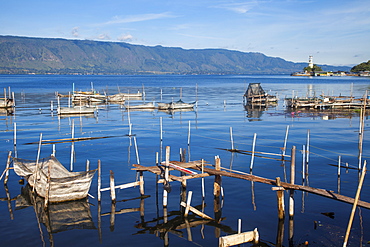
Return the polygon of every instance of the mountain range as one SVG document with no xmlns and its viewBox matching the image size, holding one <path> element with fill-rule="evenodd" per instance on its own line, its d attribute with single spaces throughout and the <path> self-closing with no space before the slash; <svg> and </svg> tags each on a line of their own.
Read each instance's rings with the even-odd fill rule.
<svg viewBox="0 0 370 247">
<path fill-rule="evenodd" d="M 134 45 L 122 42 L 109 42 L 85 40 L 73 40 L 54 38 L 38 38 L 11 36 L 0 36 L 0 74 L 289 74 L 293 72 L 301 71 L 308 63 L 295 63 L 276 57 L 271 57 L 255 52 L 244 52 L 222 49 L 187 49 L 171 47 Z M 326 71 L 349 71 L 351 67 L 343 66 L 317 65 Z"/>
</svg>

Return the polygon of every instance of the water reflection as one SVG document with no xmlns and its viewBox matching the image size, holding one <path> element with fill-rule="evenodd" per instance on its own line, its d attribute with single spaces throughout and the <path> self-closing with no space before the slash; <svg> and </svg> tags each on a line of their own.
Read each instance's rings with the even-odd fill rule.
<svg viewBox="0 0 370 247">
<path fill-rule="evenodd" d="M 246 116 L 250 122 L 255 121 L 262 121 L 262 117 L 264 112 L 271 109 L 276 107 L 276 105 L 254 104 L 246 104 L 244 105 L 244 109 L 246 112 Z"/>
<path fill-rule="evenodd" d="M 44 207 L 45 203 L 43 198 L 32 193 L 32 188 L 27 184 L 26 186 L 21 188 L 21 194 L 16 197 L 16 210 L 23 209 L 29 207 L 33 207 L 38 221 L 41 239 L 43 236 L 42 229 L 39 224 L 45 225 L 49 237 L 50 245 L 54 247 L 53 238 L 53 234 L 60 232 L 76 229 L 96 229 L 90 211 L 90 206 L 87 199 L 58 203 L 50 203 L 47 208 Z"/>
</svg>

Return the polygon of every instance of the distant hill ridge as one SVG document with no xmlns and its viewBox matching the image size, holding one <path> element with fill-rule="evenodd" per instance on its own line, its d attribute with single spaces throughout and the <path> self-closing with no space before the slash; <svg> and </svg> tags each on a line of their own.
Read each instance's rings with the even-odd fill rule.
<svg viewBox="0 0 370 247">
<path fill-rule="evenodd" d="M 293 63 L 280 58 L 269 57 L 261 53 L 235 51 L 223 49 L 186 49 L 171 47 L 134 45 L 122 42 L 108 42 L 85 40 L 71 40 L 55 38 L 39 38 L 8 36 L 0 36 L 0 74 L 96 74 L 289 74 L 296 71 L 301 71 L 308 63 Z M 338 71 L 349 71 L 351 67 L 319 65 L 323 70 Z"/>
</svg>

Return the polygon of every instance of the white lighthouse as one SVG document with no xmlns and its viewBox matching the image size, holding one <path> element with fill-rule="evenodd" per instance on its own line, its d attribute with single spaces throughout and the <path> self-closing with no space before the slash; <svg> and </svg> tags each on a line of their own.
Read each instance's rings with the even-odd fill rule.
<svg viewBox="0 0 370 247">
<path fill-rule="evenodd" d="M 309 61 L 308 66 L 312 69 L 314 66 L 313 61 L 313 57 L 311 54 L 309 57 Z"/>
</svg>

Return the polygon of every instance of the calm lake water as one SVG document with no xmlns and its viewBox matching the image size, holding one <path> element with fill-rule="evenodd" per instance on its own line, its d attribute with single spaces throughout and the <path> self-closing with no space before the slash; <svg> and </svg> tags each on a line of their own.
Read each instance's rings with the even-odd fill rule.
<svg viewBox="0 0 370 247">
<path fill-rule="evenodd" d="M 287 127 L 290 126 L 286 150 L 289 155 L 293 146 L 297 146 L 296 175 L 296 184 L 302 184 L 302 147 L 306 144 L 309 131 L 309 177 L 304 180 L 311 187 L 326 189 L 350 197 L 355 197 L 359 176 L 359 170 L 342 168 L 339 181 L 337 173 L 338 155 L 344 167 L 347 162 L 350 168 L 358 168 L 359 111 L 325 112 L 292 112 L 285 108 L 283 98 L 292 96 L 339 95 L 362 97 L 370 87 L 370 79 L 357 77 L 304 78 L 285 76 L 38 76 L 10 76 L 0 75 L 0 86 L 15 92 L 16 108 L 14 115 L 0 114 L 0 160 L 5 168 L 8 151 L 14 151 L 14 125 L 17 131 L 16 155 L 21 158 L 36 159 L 38 145 L 26 143 L 38 142 L 41 132 L 44 140 L 70 138 L 73 122 L 75 137 L 111 137 L 78 142 L 74 143 L 74 171 L 83 171 L 89 159 L 91 168 L 95 169 L 99 159 L 102 165 L 102 187 L 109 187 L 109 171 L 114 170 L 116 185 L 136 181 L 136 172 L 132 170 L 132 164 L 138 164 L 133 137 L 128 137 L 130 121 L 136 140 L 140 165 L 154 166 L 157 152 L 164 161 L 164 147 L 171 146 L 171 160 L 179 160 L 179 150 L 185 147 L 187 160 L 202 160 L 214 165 L 214 156 L 219 155 L 223 167 L 249 173 L 251 156 L 233 153 L 223 150 L 231 148 L 230 127 L 232 127 L 234 145 L 236 149 L 251 151 L 254 133 L 257 134 L 255 151 L 281 154 Z M 226 177 L 222 178 L 224 196 L 221 202 L 221 211 L 215 216 L 221 217 L 221 222 L 202 222 L 199 217 L 191 217 L 191 228 L 187 229 L 185 222 L 180 218 L 181 183 L 172 182 L 168 202 L 166 224 L 162 202 L 163 184 L 156 185 L 156 176 L 148 172 L 144 173 L 146 198 L 141 200 L 138 187 L 116 191 L 115 217 L 110 216 L 112 208 L 109 192 L 103 192 L 100 209 L 97 200 L 97 173 L 92 182 L 90 194 L 96 198 L 90 198 L 79 215 L 84 215 L 85 224 L 73 225 L 71 218 L 60 222 L 56 218 L 63 218 L 63 211 L 57 208 L 40 218 L 36 217 L 35 208 L 31 206 L 21 206 L 17 197 L 25 186 L 18 183 L 19 178 L 11 169 L 7 188 L 0 188 L 0 218 L 1 246 L 218 246 L 218 237 L 238 232 L 238 219 L 242 222 L 241 231 L 259 230 L 261 243 L 274 247 L 283 228 L 283 246 L 298 246 L 306 241 L 312 246 L 342 246 L 351 210 L 353 205 L 300 191 L 295 192 L 294 236 L 289 238 L 289 220 L 287 215 L 283 226 L 279 226 L 276 194 L 269 185 Z M 100 105 L 97 116 L 69 117 L 58 118 L 55 110 L 57 101 L 54 93 L 68 94 L 73 87 L 77 90 L 90 90 L 92 86 L 97 91 L 111 95 L 119 92 L 130 92 L 145 91 L 144 101 L 167 102 L 181 98 L 186 102 L 198 101 L 196 110 L 187 112 L 135 111 L 128 112 L 118 104 Z M 264 109 L 245 109 L 242 97 L 249 83 L 260 82 L 265 91 L 280 98 L 278 105 Z M 201 178 L 188 181 L 188 191 L 193 191 L 192 206 L 199 206 L 208 215 L 215 218 L 212 176 L 204 179 L 205 197 L 203 201 Z M 254 157 L 253 174 L 270 179 L 280 177 L 282 181 L 290 181 L 289 161 L 285 165 L 279 160 Z M 370 239 L 370 209 L 357 208 L 348 246 L 368 246 Z M 71 160 L 71 143 L 59 143 L 55 145 L 57 159 L 69 169 Z M 369 121 L 366 117 L 362 159 L 370 161 Z M 370 180 L 366 176 L 361 195 L 361 200 L 370 202 Z M 42 145 L 41 158 L 50 155 L 53 149 L 53 145 Z M 71 212 L 82 210 L 77 204 L 62 204 Z M 48 233 L 49 225 L 59 224 L 60 232 Z M 160 141 L 160 124 L 162 118 L 163 142 Z M 285 204 L 288 211 L 288 193 L 285 192 Z M 60 104 L 67 106 L 67 99 L 63 98 Z M 190 129 L 190 144 L 188 148 L 189 125 Z M 54 113 L 50 110 L 52 101 L 54 106 Z M 139 211 L 140 205 L 144 205 L 144 210 Z"/>
</svg>

